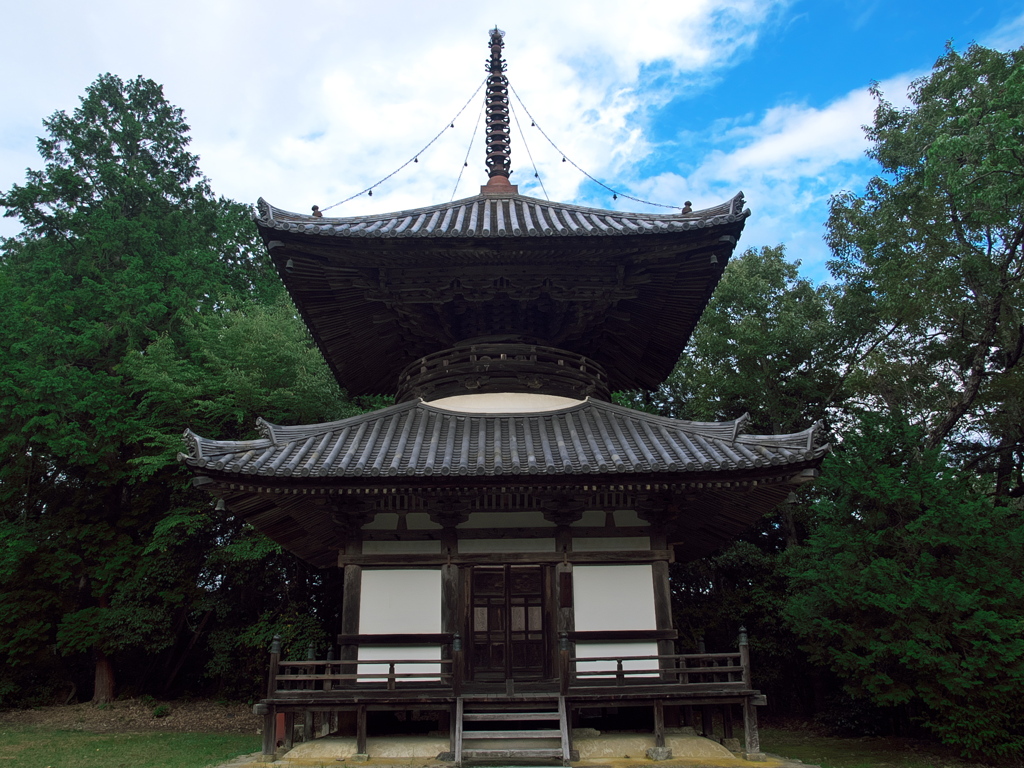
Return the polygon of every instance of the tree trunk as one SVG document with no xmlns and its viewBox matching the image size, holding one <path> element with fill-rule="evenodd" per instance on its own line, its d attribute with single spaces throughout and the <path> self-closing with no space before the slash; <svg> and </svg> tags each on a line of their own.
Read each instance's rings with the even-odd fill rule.
<svg viewBox="0 0 1024 768">
<path fill-rule="evenodd" d="M 105 704 L 114 700 L 114 671 L 110 659 L 101 651 L 97 649 L 95 653 L 95 671 L 94 694 L 91 703 L 98 704 Z"/>
</svg>

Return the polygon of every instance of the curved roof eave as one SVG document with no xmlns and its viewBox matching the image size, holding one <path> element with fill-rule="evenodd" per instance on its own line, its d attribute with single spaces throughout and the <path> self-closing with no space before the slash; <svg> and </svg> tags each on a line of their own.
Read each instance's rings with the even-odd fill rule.
<svg viewBox="0 0 1024 768">
<path fill-rule="evenodd" d="M 260 422 L 261 439 L 249 441 L 215 441 L 187 432 L 188 454 L 179 454 L 179 460 L 196 470 L 255 479 L 356 479 L 442 476 L 489 477 L 516 475 L 556 475 L 682 473 L 713 473 L 752 470 L 821 461 L 829 446 L 817 444 L 819 424 L 792 435 L 741 435 L 746 418 L 720 423 L 691 422 L 656 416 L 591 398 L 565 409 L 540 413 L 478 414 L 444 410 L 420 401 L 412 401 L 335 422 L 287 427 Z M 511 435 L 524 436 L 513 441 L 506 438 Z"/>
<path fill-rule="evenodd" d="M 547 201 L 515 194 L 500 195 L 484 194 L 423 208 L 379 214 L 349 217 L 318 217 L 286 211 L 259 199 L 255 219 L 259 229 L 330 237 L 361 238 L 476 238 L 640 235 L 688 231 L 740 222 L 750 215 L 749 209 L 744 209 L 744 193 L 740 192 L 731 199 L 713 207 L 686 213 L 660 214 L 614 211 Z"/>
</svg>

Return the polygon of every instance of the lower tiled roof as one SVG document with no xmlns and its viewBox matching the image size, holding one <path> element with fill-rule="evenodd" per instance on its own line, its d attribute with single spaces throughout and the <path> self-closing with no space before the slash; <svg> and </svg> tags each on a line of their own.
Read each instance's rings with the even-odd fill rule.
<svg viewBox="0 0 1024 768">
<path fill-rule="evenodd" d="M 262 439 L 246 441 L 218 441 L 199 436 L 189 430 L 184 434 L 190 452 L 178 456 L 188 466 L 212 473 L 265 478 L 355 478 L 448 475 L 483 477 L 503 475 L 572 475 L 622 473 L 667 473 L 740 471 L 820 460 L 829 448 L 817 442 L 818 424 L 798 433 L 786 435 L 756 435 L 744 433 L 747 417 L 727 422 L 706 423 L 669 419 L 588 398 L 577 405 L 557 411 L 513 414 L 476 414 L 444 410 L 419 400 L 334 422 L 288 427 L 259 422 Z"/>
</svg>

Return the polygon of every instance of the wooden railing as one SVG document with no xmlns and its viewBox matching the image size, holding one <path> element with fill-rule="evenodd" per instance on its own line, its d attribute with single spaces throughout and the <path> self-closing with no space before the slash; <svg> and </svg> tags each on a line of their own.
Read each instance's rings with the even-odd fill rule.
<svg viewBox="0 0 1024 768">
<path fill-rule="evenodd" d="M 461 688 L 462 651 L 461 642 L 457 634 L 436 637 L 448 641 L 437 645 L 439 649 L 445 646 L 453 650 L 448 658 L 406 658 L 399 655 L 395 658 L 375 659 L 333 659 L 333 651 L 328 651 L 327 659 L 316 659 L 312 644 L 305 660 L 281 660 L 281 641 L 276 636 L 271 648 L 267 692 L 267 699 L 296 698 L 329 698 L 332 694 L 351 689 L 396 691 L 403 687 L 448 688 L 458 695 Z M 403 637 L 359 636 L 365 645 L 411 645 L 410 641 Z M 348 641 L 344 648 L 358 649 L 360 642 L 354 636 L 343 638 Z M 429 668 L 409 671 L 409 667 L 425 667 Z M 417 645 L 432 645 L 418 640 Z"/>
<path fill-rule="evenodd" d="M 567 633 L 562 632 L 559 641 L 559 680 L 561 695 L 568 695 L 572 689 L 609 685 L 621 686 L 671 684 L 687 687 L 692 690 L 749 690 L 751 685 L 750 657 L 745 628 L 741 630 L 737 652 L 681 654 L 589 656 L 572 656 Z M 592 663 L 603 668 L 587 669 Z"/>
<path fill-rule="evenodd" d="M 393 706 L 408 705 L 408 693 L 421 705 L 437 709 L 447 706 L 444 701 L 462 695 L 465 660 L 459 633 L 436 635 L 339 635 L 343 658 L 316 659 L 311 645 L 304 660 L 281 660 L 281 638 L 275 637 L 271 649 L 266 699 L 253 709 L 264 717 L 263 753 L 273 755 L 279 744 L 291 748 L 296 714 L 304 716 L 303 738 L 312 737 L 314 712 L 327 712 L 345 708 L 355 708 L 358 753 L 365 754 L 367 701 L 377 690 L 382 700 L 391 699 Z M 612 687 L 620 689 L 626 698 L 654 696 L 656 731 L 664 734 L 661 699 L 642 686 L 654 686 L 667 693 L 684 694 L 676 700 L 686 712 L 699 707 L 702 732 L 711 733 L 714 711 L 720 696 L 726 738 L 732 736 L 732 706 L 742 707 L 747 752 L 759 753 L 755 708 L 765 700 L 751 689 L 750 660 L 745 630 L 741 629 L 738 652 L 719 653 L 586 656 L 573 655 L 569 632 L 558 634 L 558 687 L 562 696 L 580 695 L 613 696 Z M 359 645 L 390 646 L 436 646 L 444 658 L 430 659 L 357 659 Z M 670 641 L 676 634 L 672 630 L 571 633 L 574 640 L 595 642 Z M 430 665 L 430 669 L 407 670 L 412 665 Z M 280 727 L 275 721 L 276 711 L 285 719 Z M 587 670 L 587 665 L 600 664 L 605 668 Z M 687 723 L 694 717 L 692 712 L 686 715 Z"/>
<path fill-rule="evenodd" d="M 456 696 L 461 695 L 465 665 L 460 633 L 449 635 L 339 636 L 349 658 L 334 659 L 330 651 L 327 659 L 316 659 L 312 645 L 305 660 L 281 660 L 281 641 L 276 637 L 271 649 L 267 699 L 327 698 L 346 690 L 394 690 L 419 688 L 448 689 Z M 573 655 L 568 633 L 562 632 L 559 637 L 558 679 L 561 693 L 600 686 L 663 685 L 683 686 L 692 690 L 748 690 L 751 685 L 749 650 L 745 632 L 741 632 L 739 648 L 736 652 L 676 654 L 587 656 Z M 396 658 L 373 659 L 357 658 L 360 645 L 395 646 Z M 438 658 L 406 658 L 401 655 L 400 646 L 436 646 L 441 652 Z M 675 632 L 655 631 L 648 632 L 614 632 L 614 640 L 662 640 Z M 589 640 L 604 639 L 603 633 L 573 633 Z"/>
</svg>

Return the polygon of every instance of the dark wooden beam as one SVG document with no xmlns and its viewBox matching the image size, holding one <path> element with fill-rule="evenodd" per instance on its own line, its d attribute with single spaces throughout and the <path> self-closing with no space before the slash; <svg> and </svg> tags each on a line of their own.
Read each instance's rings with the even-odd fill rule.
<svg viewBox="0 0 1024 768">
<path fill-rule="evenodd" d="M 450 563 L 461 565 L 494 564 L 551 564 L 563 562 L 574 563 L 637 563 L 674 562 L 672 550 L 638 550 L 634 551 L 621 551 L 510 553 L 461 553 L 448 556 L 437 554 L 407 554 L 339 555 L 340 564 L 347 566 L 356 565 L 370 567 L 406 568 L 418 568 L 428 566 L 440 566 Z"/>
<path fill-rule="evenodd" d="M 666 641 L 670 642 L 678 638 L 678 632 L 673 629 L 657 629 L 653 630 L 609 630 L 569 631 L 569 639 L 575 642 L 611 642 L 634 641 Z M 579 661 L 586 661 L 580 657 Z"/>
<path fill-rule="evenodd" d="M 339 634 L 336 641 L 341 645 L 404 645 L 408 646 L 421 645 L 432 645 L 450 643 L 452 639 L 451 633 L 441 632 L 443 633 L 405 633 L 383 634 Z"/>
</svg>

